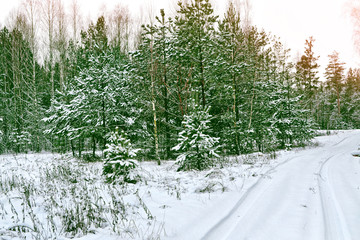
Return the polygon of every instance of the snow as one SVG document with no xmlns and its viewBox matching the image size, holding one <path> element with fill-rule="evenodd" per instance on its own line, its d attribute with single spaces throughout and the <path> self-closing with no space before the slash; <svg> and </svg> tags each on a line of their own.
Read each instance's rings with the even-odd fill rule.
<svg viewBox="0 0 360 240">
<path fill-rule="evenodd" d="M 347 131 L 332 136 L 316 138 L 321 147 L 283 153 L 253 185 L 247 187 L 235 197 L 236 201 L 230 205 L 226 212 L 222 209 L 218 211 L 216 207 L 207 211 L 212 214 L 207 218 L 216 219 L 214 223 L 204 229 L 193 224 L 192 229 L 199 230 L 178 235 L 178 239 L 315 239 L 360 239 L 360 229 L 358 225 L 360 217 L 360 168 L 359 160 L 352 157 L 350 153 L 353 149 L 357 149 L 360 139 L 360 131 Z M 201 221 L 197 221 L 202 226 Z"/>
<path fill-rule="evenodd" d="M 66 155 L 48 154 L 0 155 L 0 239 L 35 239 L 38 234 L 34 228 L 41 232 L 41 237 L 64 239 L 77 238 L 82 240 L 111 239 L 247 239 L 255 240 L 310 239 L 360 239 L 360 159 L 351 155 L 354 151 L 359 153 L 360 130 L 335 132 L 331 135 L 316 137 L 313 145 L 305 148 L 276 152 L 277 159 L 271 159 L 265 154 L 257 153 L 223 159 L 223 166 L 205 171 L 176 172 L 175 161 L 165 162 L 160 166 L 153 162 L 141 162 L 136 170 L 143 180 L 137 183 L 124 186 L 106 184 L 101 173 L 103 163 L 83 163 Z M 65 210 L 73 214 L 77 207 L 93 207 L 94 211 L 83 212 L 79 210 L 78 215 L 84 217 L 84 222 L 89 224 L 87 231 L 74 233 L 64 231 L 65 221 Z M 122 213 L 126 218 L 118 221 L 115 229 L 120 235 L 114 234 L 112 222 L 117 220 L 113 213 L 119 205 L 125 207 Z M 86 213 L 92 213 L 95 220 L 88 222 Z"/>
<path fill-rule="evenodd" d="M 351 154 L 356 157 L 360 157 L 360 151 L 353 151 Z"/>
</svg>

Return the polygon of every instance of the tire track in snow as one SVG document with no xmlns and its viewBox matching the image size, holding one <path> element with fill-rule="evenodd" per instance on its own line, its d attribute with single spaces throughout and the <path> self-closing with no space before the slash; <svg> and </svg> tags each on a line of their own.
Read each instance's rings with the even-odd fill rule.
<svg viewBox="0 0 360 240">
<path fill-rule="evenodd" d="M 331 166 L 330 170 L 334 193 L 337 198 L 346 219 L 347 225 L 353 240 L 360 239 L 360 230 L 359 226 L 360 216 L 360 208 L 358 208 L 360 201 L 360 168 L 358 164 L 358 159 L 352 156 L 348 159 L 336 165 L 337 171 L 331 171 L 334 169 L 334 165 Z"/>
<path fill-rule="evenodd" d="M 249 195 L 253 194 L 254 190 L 260 185 L 267 176 L 279 167 L 296 159 L 302 157 L 302 155 L 298 156 L 296 156 L 288 159 L 276 165 L 267 171 L 245 192 L 231 209 L 224 217 L 217 222 L 214 226 L 209 229 L 201 239 L 204 240 L 211 239 L 212 237 L 218 230 L 219 229 L 225 225 L 227 221 L 231 219 L 232 216 L 236 214 L 237 210 L 241 205 L 249 196 Z M 261 192 L 259 193 L 258 193 L 253 202 L 260 197 L 262 192 Z M 238 218 L 237 222 L 240 222 L 242 218 Z M 248 207 L 251 208 L 252 206 Z"/>
<path fill-rule="evenodd" d="M 348 136 L 344 138 L 340 141 L 332 145 L 333 147 L 337 146 L 349 138 L 353 136 Z"/>
<path fill-rule="evenodd" d="M 352 239 L 349 231 L 347 225 L 343 212 L 337 200 L 331 183 L 331 179 L 329 175 L 329 167 L 330 161 L 336 157 L 336 156 L 345 154 L 346 152 L 340 154 L 336 154 L 329 157 L 322 163 L 320 169 L 318 173 L 318 184 L 322 205 L 323 215 L 325 226 L 325 239 L 330 240 L 350 240 Z M 343 140 L 332 146 L 336 146 L 348 138 L 344 138 Z"/>
<path fill-rule="evenodd" d="M 327 183 L 327 188 L 320 186 L 322 185 L 321 181 L 323 181 L 322 176 L 328 177 L 328 172 L 324 170 L 326 163 L 336 155 L 333 155 L 328 158 L 322 163 L 317 177 L 320 191 L 323 211 L 323 216 L 326 226 L 326 239 L 329 240 L 333 239 L 336 240 L 350 240 L 351 238 L 348 230 L 341 210 L 335 198 L 333 191 L 331 191 L 331 186 Z M 288 163 L 303 156 L 303 155 L 293 157 L 286 160 L 276 165 L 264 173 L 262 177 L 257 180 L 241 197 L 225 216 L 223 217 L 203 235 L 202 240 L 215 239 L 217 232 L 221 232 L 221 228 L 227 228 L 229 235 L 246 214 L 254 205 L 247 206 L 249 207 L 245 210 L 246 211 L 241 213 L 242 217 L 234 218 L 239 213 L 237 211 L 247 198 L 251 195 L 257 194 L 255 196 L 253 203 L 259 198 L 260 198 L 264 190 L 256 194 L 256 192 L 256 190 L 267 176 L 279 167 Z M 329 215 L 328 207 L 336 210 L 335 216 L 341 217 L 340 221 L 342 232 L 341 230 L 340 238 L 333 238 L 333 229 L 337 229 L 336 223 L 332 222 L 329 220 L 335 214 L 331 214 L 330 213 L 331 217 L 327 215 Z M 343 142 L 351 136 L 347 136 L 331 146 L 336 147 Z M 326 195 L 330 195 L 332 202 L 325 200 Z M 228 222 L 235 218 L 237 222 Z M 227 239 L 224 235 L 222 239 Z M 323 205 L 332 205 L 327 207 Z M 332 218 L 336 221 L 336 217 Z M 230 229 L 229 226 L 233 226 Z"/>
</svg>

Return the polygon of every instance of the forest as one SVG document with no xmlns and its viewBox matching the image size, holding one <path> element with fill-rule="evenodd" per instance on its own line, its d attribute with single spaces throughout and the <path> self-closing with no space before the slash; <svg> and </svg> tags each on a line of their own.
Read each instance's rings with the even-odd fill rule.
<svg viewBox="0 0 360 240">
<path fill-rule="evenodd" d="M 79 6 L 73 3 L 70 13 L 66 12 L 61 0 L 45 0 L 39 8 L 34 0 L 28 0 L 0 32 L 0 153 L 14 153 L 47 151 L 63 153 L 69 152 L 78 157 L 93 160 L 104 156 L 109 159 L 114 151 L 125 151 L 115 147 L 120 146 L 126 149 L 125 159 L 161 161 L 177 159 L 180 163 L 180 170 L 196 169 L 201 170 L 211 166 L 219 157 L 255 152 L 272 152 L 276 150 L 302 146 L 314 137 L 316 130 L 345 129 L 360 128 L 360 69 L 346 69 L 337 52 L 330 53 L 325 73 L 319 72 L 318 55 L 313 50 L 317 40 L 311 36 L 304 40 L 304 51 L 297 61 L 290 60 L 290 54 L 278 38 L 254 26 L 245 24 L 238 8 L 230 3 L 224 16 L 216 16 L 209 0 L 179 1 L 175 17 L 168 17 L 163 9 L 148 23 L 136 26 L 126 8 L 119 6 L 82 29 L 79 26 L 80 17 Z M 42 15 L 43 34 L 39 34 L 40 24 L 37 15 Z M 321 73 L 325 76 L 324 80 L 320 79 Z"/>
</svg>

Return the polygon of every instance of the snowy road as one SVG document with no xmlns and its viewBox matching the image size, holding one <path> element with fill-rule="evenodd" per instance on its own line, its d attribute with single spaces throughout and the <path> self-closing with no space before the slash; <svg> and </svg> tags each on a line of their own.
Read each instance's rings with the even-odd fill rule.
<svg viewBox="0 0 360 240">
<path fill-rule="evenodd" d="M 215 240 L 226 239 L 249 240 L 286 240 L 290 239 L 341 240 L 360 239 L 360 158 L 353 157 L 350 153 L 359 147 L 360 141 L 360 131 L 346 131 L 336 135 L 316 138 L 320 145 L 319 147 L 293 152 L 279 158 L 277 163 L 271 168 L 254 184 L 247 189 L 228 201 L 232 203 L 224 214 L 219 214 L 216 208 L 212 209 L 206 218 L 217 219 L 213 221 L 199 219 L 198 225 L 193 226 L 199 230 L 190 230 L 179 238 L 182 239 L 198 239 Z M 212 222 L 211 226 L 204 226 L 200 222 Z"/>
</svg>

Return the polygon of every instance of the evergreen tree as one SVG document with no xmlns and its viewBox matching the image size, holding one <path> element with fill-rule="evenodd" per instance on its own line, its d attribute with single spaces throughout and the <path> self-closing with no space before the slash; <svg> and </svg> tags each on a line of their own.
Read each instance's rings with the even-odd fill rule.
<svg viewBox="0 0 360 240">
<path fill-rule="evenodd" d="M 81 39 L 83 46 L 83 57 L 88 57 L 92 55 L 98 55 L 103 53 L 107 51 L 109 47 L 108 43 L 107 28 L 106 22 L 104 16 L 100 16 L 97 20 L 96 24 L 90 23 L 90 24 L 87 31 L 81 31 Z"/>
<path fill-rule="evenodd" d="M 333 99 L 336 101 L 337 109 L 338 110 L 332 113 L 332 119 L 337 123 L 335 124 L 339 125 L 334 127 L 340 127 L 341 123 L 341 110 L 340 97 L 343 86 L 344 76 L 344 63 L 340 62 L 338 53 L 335 50 L 334 53 L 330 55 L 329 56 L 329 63 L 327 67 L 326 68 L 325 75 L 328 81 L 327 82 L 327 88 L 330 90 L 331 94 L 330 98 L 331 96 L 330 103 L 334 102 Z"/>
<path fill-rule="evenodd" d="M 81 156 L 82 142 L 85 139 L 90 139 L 94 157 L 97 144 L 103 149 L 106 143 L 105 136 L 113 126 L 118 125 L 126 128 L 134 123 L 133 118 L 137 116 L 137 111 L 132 102 L 133 96 L 130 89 L 131 83 L 127 71 L 126 58 L 121 66 L 119 61 L 116 65 L 113 55 L 109 54 L 103 54 L 105 55 L 89 58 L 88 68 L 82 70 L 72 81 L 72 83 L 67 90 L 67 94 L 63 95 L 59 101 L 54 101 L 53 106 L 49 112 L 49 118 L 45 119 L 48 123 L 53 123 L 48 132 L 62 135 L 66 134 L 70 139 L 73 148 L 73 141 L 77 139 L 78 143 L 79 156 Z"/>
<path fill-rule="evenodd" d="M 103 169 L 103 174 L 106 175 L 106 180 L 109 182 L 114 182 L 125 183 L 123 182 L 132 183 L 136 183 L 137 180 L 131 176 L 131 170 L 137 167 L 136 153 L 140 150 L 138 149 L 134 149 L 129 139 L 127 139 L 126 135 L 123 130 L 120 135 L 117 127 L 115 131 L 111 134 L 108 140 L 108 143 L 104 152 L 105 154 L 105 161 Z"/>
<path fill-rule="evenodd" d="M 67 27 L 64 20 L 65 12 L 60 2 L 45 1 L 46 32 L 48 49 L 38 51 L 36 28 L 36 9 L 32 0 L 27 2 L 27 15 L 18 13 L 11 28 L 2 28 L 0 34 L 0 152 L 15 151 L 15 152 L 49 150 L 64 152 L 71 150 L 81 156 L 83 151 L 91 149 L 94 156 L 97 149 L 105 149 L 108 135 L 117 126 L 126 131 L 134 145 L 143 148 L 138 153 L 139 157 L 158 160 L 171 159 L 176 151 L 180 153 L 178 160 L 180 170 L 203 169 L 213 165 L 219 151 L 230 154 L 238 154 L 256 151 L 272 151 L 278 148 L 288 148 L 305 142 L 312 136 L 313 120 L 323 129 L 359 127 L 360 79 L 359 70 L 351 69 L 344 78 L 344 64 L 339 61 L 337 53 L 332 54 L 325 74 L 328 81 L 324 84 L 318 81 L 318 58 L 314 53 L 314 38 L 310 37 L 305 43 L 305 52 L 295 64 L 290 64 L 282 45 L 276 38 L 240 20 L 240 10 L 231 3 L 223 19 L 219 21 L 209 0 L 192 0 L 180 2 L 175 19 L 166 18 L 164 10 L 160 10 L 160 16 L 143 27 L 141 38 L 134 38 L 136 49 L 129 53 L 129 15 L 118 6 L 113 13 L 108 26 L 103 15 L 81 33 L 81 43 L 77 42 L 78 21 L 75 3 L 73 15 L 73 41 L 67 41 Z M 38 64 L 42 52 L 45 63 Z M 178 135 L 181 142 L 174 148 L 170 147 L 176 145 Z M 43 136 L 45 126 L 48 139 Z"/>
<path fill-rule="evenodd" d="M 243 87 L 245 96 L 244 101 L 244 110 L 246 117 L 244 120 L 244 143 L 246 151 L 252 151 L 256 150 L 261 152 L 273 150 L 274 137 L 270 127 L 270 123 L 269 118 L 272 114 L 272 109 L 270 104 L 269 104 L 272 99 L 272 95 L 276 90 L 276 82 L 280 80 L 278 75 L 275 54 L 270 47 L 273 44 L 270 37 L 264 32 L 258 32 L 256 28 L 252 28 L 247 34 L 246 39 L 246 59 L 247 66 L 243 78 L 246 79 Z"/>
<path fill-rule="evenodd" d="M 156 159 L 159 165 L 161 163 L 160 160 L 158 126 L 158 114 L 157 107 L 158 107 L 156 91 L 158 87 L 157 77 L 157 56 L 154 52 L 154 43 L 155 27 L 151 25 L 143 26 L 143 32 L 140 45 L 138 50 L 132 54 L 133 74 L 132 76 L 136 85 L 135 89 L 140 97 L 140 104 L 146 106 L 146 111 L 142 114 L 142 118 L 146 121 L 142 124 L 143 136 L 143 140 L 148 139 L 152 140 L 144 142 L 144 154 L 151 158 Z"/>
<path fill-rule="evenodd" d="M 272 115 L 270 119 L 270 128 L 279 146 L 273 146 L 275 150 L 275 148 L 285 149 L 289 149 L 296 145 L 300 145 L 305 143 L 314 137 L 314 125 L 311 119 L 307 119 L 306 115 L 309 110 L 301 109 L 301 106 L 299 104 L 299 96 L 293 97 L 291 92 L 291 88 L 288 82 L 288 85 L 278 84 L 276 89 L 272 95 L 272 99 L 270 102 L 270 106 L 272 109 Z"/>
<path fill-rule="evenodd" d="M 193 103 L 192 110 L 190 114 L 184 116 L 183 124 L 184 128 L 179 134 L 178 144 L 172 149 L 180 152 L 177 158 L 177 164 L 180 165 L 178 169 L 179 171 L 181 170 L 186 171 L 195 169 L 196 170 L 203 170 L 210 167 L 214 166 L 217 158 L 219 158 L 217 151 L 219 139 L 209 136 L 209 124 L 211 119 L 211 115 L 209 113 L 209 107 L 202 108 Z"/>
<path fill-rule="evenodd" d="M 238 12 L 231 2 L 223 21 L 219 22 L 219 28 L 216 51 L 217 51 L 218 60 L 215 65 L 216 70 L 213 74 L 217 81 L 217 92 L 213 91 L 214 97 L 214 102 L 213 111 L 222 116 L 216 119 L 216 125 L 219 130 L 219 136 L 226 150 L 239 154 L 242 148 L 240 142 L 241 118 L 242 114 L 240 106 L 240 101 L 241 95 L 240 88 L 242 79 L 241 75 L 245 70 L 246 65 L 244 57 L 245 47 L 245 36 L 241 27 L 239 10 Z"/>
<path fill-rule="evenodd" d="M 188 59 L 187 67 L 191 70 L 191 80 L 190 84 L 192 88 L 192 93 L 197 103 L 201 103 L 204 108 L 207 103 L 207 96 L 211 78 L 209 70 L 213 59 L 214 49 L 213 37 L 215 32 L 215 25 L 218 17 L 213 14 L 214 10 L 209 0 L 191 0 L 190 3 L 185 3 L 179 2 L 179 7 L 178 14 L 175 18 L 175 33 L 177 40 L 178 47 L 184 49 L 183 53 L 187 55 L 183 57 Z"/>
<path fill-rule="evenodd" d="M 358 128 L 360 121 L 359 115 L 360 117 L 360 98 L 359 87 L 360 77 L 359 70 L 350 68 L 345 78 L 344 85 L 341 96 L 341 113 L 343 121 L 347 124 L 349 128 Z"/>
<path fill-rule="evenodd" d="M 11 106 L 10 102 L 12 98 L 11 92 L 11 86 L 12 82 L 11 77 L 12 73 L 11 72 L 11 62 L 8 60 L 11 59 L 11 55 L 10 46 L 11 46 L 9 30 L 6 27 L 0 30 L 0 42 L 1 40 L 0 49 L 0 66 L 1 64 L 0 71 L 0 86 L 1 106 L 0 110 L 1 126 L 0 124 L 1 137 L 0 152 L 2 153 L 9 149 L 10 146 L 9 137 L 12 127 L 11 128 L 12 123 L 11 118 L 12 120 L 12 115 Z"/>
<path fill-rule="evenodd" d="M 175 118 L 171 116 L 171 113 L 174 112 L 173 107 L 171 103 L 173 93 L 172 88 L 174 83 L 171 80 L 172 71 L 170 63 L 171 48 L 172 44 L 169 40 L 170 40 L 169 34 L 171 34 L 171 29 L 173 22 L 171 18 L 166 21 L 164 9 L 161 9 L 160 12 L 161 16 L 156 18 L 158 25 L 154 29 L 156 34 L 154 37 L 154 50 L 158 60 L 156 66 L 157 64 L 159 83 L 159 89 L 156 94 L 160 96 L 157 102 L 158 102 L 160 106 L 159 133 L 162 133 L 164 141 L 159 142 L 163 142 L 165 159 L 169 159 L 172 155 L 171 151 L 171 147 L 173 142 L 172 137 L 174 129 L 170 121 Z M 177 122 L 174 119 L 173 122 Z M 161 127 L 162 124 L 163 130 Z"/>
<path fill-rule="evenodd" d="M 310 110 L 309 114 L 313 115 L 315 110 L 313 104 L 317 96 L 317 92 L 319 83 L 319 77 L 317 76 L 318 72 L 319 65 L 317 62 L 320 56 L 316 56 L 313 50 L 314 46 L 315 38 L 311 37 L 305 41 L 305 50 L 304 55 L 302 55 L 300 60 L 296 64 L 296 82 L 298 93 L 301 97 L 301 101 L 304 108 Z"/>
<path fill-rule="evenodd" d="M 277 148 L 288 149 L 294 146 L 304 144 L 313 138 L 315 125 L 312 119 L 307 117 L 310 110 L 302 108 L 300 102 L 301 96 L 296 95 L 296 90 L 293 85 L 296 72 L 294 74 L 294 64 L 288 62 L 290 49 L 284 49 L 283 45 L 279 42 L 274 42 L 274 50 L 276 65 L 276 77 L 273 78 L 274 87 L 271 94 L 271 100 L 269 104 L 271 109 L 271 116 L 270 120 L 271 124 L 271 128 L 276 138 L 278 144 Z"/>
<path fill-rule="evenodd" d="M 146 144 L 142 144 L 147 151 L 146 158 L 159 159 L 168 159 L 172 157 L 172 152 L 171 147 L 176 142 L 177 128 L 181 124 L 183 112 L 181 110 L 183 105 L 181 101 L 183 96 L 183 91 L 178 91 L 179 78 L 175 76 L 178 71 L 178 65 L 176 57 L 177 53 L 174 49 L 174 38 L 172 34 L 173 23 L 172 19 L 166 19 L 164 10 L 160 11 L 161 17 L 156 17 L 156 21 L 154 24 L 143 26 L 142 40 L 138 50 L 132 54 L 133 73 L 134 82 L 136 82 L 136 88 L 137 94 L 142 105 L 148 107 L 143 113 L 143 119 L 146 119 L 146 136 L 144 139 Z M 147 142 L 146 139 L 151 140 Z"/>
</svg>

